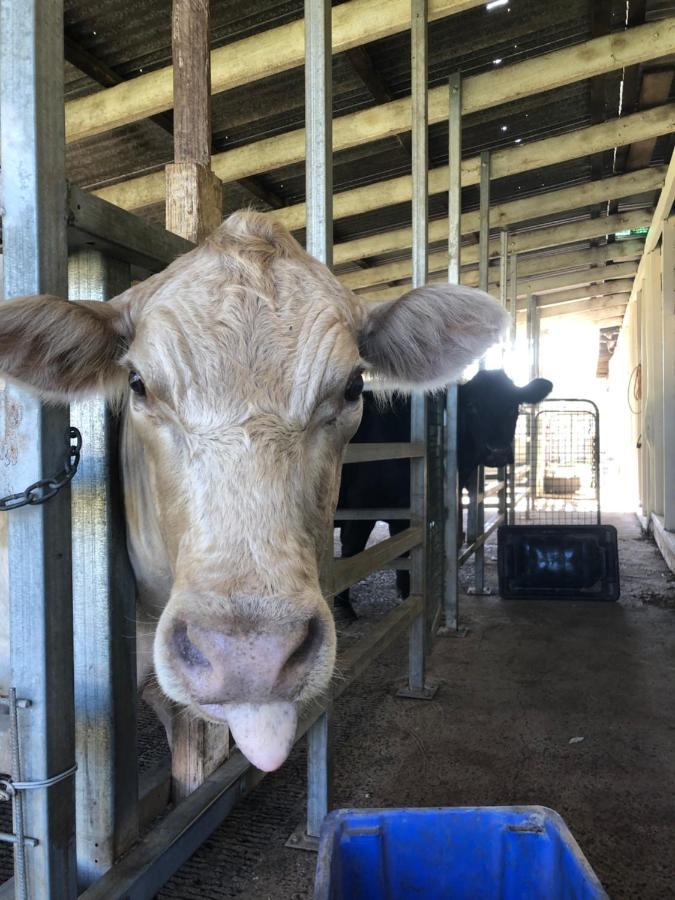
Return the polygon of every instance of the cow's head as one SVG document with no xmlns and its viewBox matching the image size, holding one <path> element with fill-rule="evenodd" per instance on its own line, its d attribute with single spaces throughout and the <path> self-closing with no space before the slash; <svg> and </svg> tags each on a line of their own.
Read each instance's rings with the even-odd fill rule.
<svg viewBox="0 0 675 900">
<path fill-rule="evenodd" d="M 308 256 L 287 231 L 260 214 L 236 213 L 204 244 L 158 274 L 107 303 L 69 302 L 43 297 L 22 298 L 0 305 L 0 371 L 51 399 L 66 400 L 99 391 L 122 398 L 126 410 L 125 489 L 132 561 L 140 583 L 167 583 L 154 641 L 155 670 L 164 693 L 204 718 L 227 720 L 242 750 L 261 768 L 273 769 L 282 763 L 294 738 L 297 705 L 326 691 L 333 673 L 336 640 L 332 615 L 319 587 L 319 572 L 335 509 L 343 450 L 361 420 L 362 372 L 371 371 L 389 387 L 426 389 L 450 380 L 498 338 L 506 321 L 503 311 L 489 296 L 473 289 L 437 285 L 411 291 L 396 301 L 372 307 L 341 286 L 328 269 Z"/>
<path fill-rule="evenodd" d="M 523 387 L 517 387 L 503 370 L 481 370 L 468 382 L 461 386 L 461 407 L 463 437 L 471 443 L 471 458 L 474 466 L 502 467 L 513 462 L 513 443 L 520 404 L 534 404 L 543 400 L 553 388 L 553 384 L 546 379 L 536 378 Z"/>
</svg>

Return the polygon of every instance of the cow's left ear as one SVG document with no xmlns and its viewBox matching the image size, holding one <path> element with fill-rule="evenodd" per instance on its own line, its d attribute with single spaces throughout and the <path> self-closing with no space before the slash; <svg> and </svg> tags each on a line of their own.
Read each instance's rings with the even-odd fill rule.
<svg viewBox="0 0 675 900">
<path fill-rule="evenodd" d="M 550 393 L 553 388 L 553 384 L 549 380 L 541 378 L 535 378 L 527 385 L 518 390 L 518 400 L 522 403 L 535 404 L 542 401 Z"/>
<path fill-rule="evenodd" d="M 482 291 L 462 286 L 438 284 L 411 290 L 397 300 L 365 308 L 365 323 L 360 336 L 360 353 L 384 387 L 404 390 L 440 387 L 457 378 L 466 367 L 500 339 L 508 322 L 507 314 L 492 297 Z"/>
</svg>

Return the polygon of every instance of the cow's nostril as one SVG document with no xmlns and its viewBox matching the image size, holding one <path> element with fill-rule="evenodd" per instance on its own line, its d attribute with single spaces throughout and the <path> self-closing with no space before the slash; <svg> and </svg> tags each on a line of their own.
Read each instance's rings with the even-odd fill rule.
<svg viewBox="0 0 675 900">
<path fill-rule="evenodd" d="M 178 654 L 186 665 L 194 667 L 209 667 L 210 665 L 207 659 L 195 644 L 189 639 L 187 624 L 183 622 L 175 624 L 173 635 L 174 644 Z"/>
<path fill-rule="evenodd" d="M 311 618 L 307 624 L 304 637 L 296 648 L 287 659 L 283 666 L 281 674 L 282 677 L 304 667 L 307 663 L 311 661 L 318 651 L 321 641 L 322 626 L 319 618 Z"/>
</svg>

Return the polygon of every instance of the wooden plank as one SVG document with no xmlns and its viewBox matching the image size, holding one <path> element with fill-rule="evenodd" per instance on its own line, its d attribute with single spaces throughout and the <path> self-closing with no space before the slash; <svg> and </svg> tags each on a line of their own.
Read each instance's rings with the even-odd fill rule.
<svg viewBox="0 0 675 900">
<path fill-rule="evenodd" d="M 583 208 L 594 203 L 660 190 L 664 183 L 667 168 L 663 166 L 624 175 L 544 193 L 523 199 L 498 204 L 490 208 L 490 219 L 492 227 L 502 229 L 517 224 L 555 214 Z M 412 244 L 412 228 L 401 228 L 338 244 L 334 251 L 336 264 L 351 262 L 366 257 L 384 255 L 391 252 L 408 249 Z M 446 240 L 448 225 L 447 218 L 431 221 L 429 227 L 429 239 L 431 243 Z M 477 210 L 462 214 L 461 229 L 463 235 L 473 234 L 479 228 L 479 214 Z M 478 250 L 476 246 L 463 247 L 463 262 L 478 262 Z M 492 241 L 490 245 L 490 257 L 497 257 L 500 253 L 498 242 Z"/>
<path fill-rule="evenodd" d="M 537 256 L 520 256 L 518 262 L 518 277 L 544 272 L 551 272 L 580 265 L 604 263 L 610 261 L 639 257 L 642 253 L 644 245 L 642 240 L 619 241 L 602 247 L 579 251 L 566 251 Z M 341 283 L 353 290 L 367 286 L 372 286 L 411 277 L 411 263 L 408 259 L 371 267 L 367 270 L 340 275 Z M 444 249 L 429 255 L 429 272 L 437 272 L 448 268 L 448 252 Z M 477 254 L 477 248 L 470 247 L 462 254 L 464 262 L 462 280 L 466 284 L 465 279 L 469 272 L 469 265 Z M 489 272 L 489 283 L 499 285 L 499 270 L 496 264 Z M 499 263 L 499 256 L 495 256 L 495 262 Z"/>
<path fill-rule="evenodd" d="M 667 101 L 669 97 L 673 80 L 673 70 L 664 70 L 653 72 L 646 72 L 642 75 L 639 99 L 639 109 L 645 109 L 653 107 Z M 626 169 L 630 171 L 648 166 L 652 158 L 657 138 L 652 137 L 646 140 L 633 142 L 628 152 L 626 162 Z"/>
<path fill-rule="evenodd" d="M 563 288 L 576 287 L 580 288 L 584 286 L 607 281 L 611 279 L 622 279 L 635 276 L 639 265 L 637 261 L 595 267 L 564 274 L 546 277 L 538 276 L 520 281 L 518 287 L 518 301 L 530 293 L 543 294 L 552 291 L 557 291 Z M 367 301 L 378 303 L 398 297 L 407 289 L 403 285 L 367 294 L 358 295 Z M 477 286 L 478 281 L 476 273 L 470 273 L 461 283 L 471 286 Z M 447 276 L 441 275 L 432 275 L 429 279 L 430 283 L 447 283 Z M 495 293 L 493 284 L 490 289 Z"/>
<path fill-rule="evenodd" d="M 492 153 L 492 166 L 502 175 L 523 173 L 537 167 L 557 164 L 587 154 L 622 146 L 644 137 L 671 133 L 675 128 L 675 104 L 671 103 L 646 112 L 641 112 L 534 142 L 528 146 L 535 149 L 534 155 L 525 152 L 523 147 L 509 147 Z M 334 218 L 339 219 L 411 201 L 411 175 L 403 175 L 335 194 L 334 200 Z M 303 202 L 269 214 L 293 231 L 305 226 L 305 208 Z M 442 166 L 429 171 L 429 194 L 446 193 L 448 183 L 448 166 Z M 462 162 L 462 186 L 478 183 L 478 156 Z M 335 260 L 342 263 L 338 253 L 340 248 L 336 247 Z"/>
<path fill-rule="evenodd" d="M 424 527 L 420 525 L 415 525 L 349 558 L 334 560 L 332 579 L 332 592 L 337 593 L 343 590 L 374 572 L 379 570 L 382 566 L 422 543 L 424 539 Z"/>
<path fill-rule="evenodd" d="M 540 308 L 548 305 L 559 304 L 603 296 L 609 293 L 614 293 L 616 294 L 625 292 L 630 293 L 633 285 L 633 280 L 629 278 L 624 279 L 615 279 L 610 282 L 579 288 L 559 291 L 554 294 L 547 297 L 542 297 L 539 304 Z M 524 303 L 520 308 L 525 309 Z"/>
<path fill-rule="evenodd" d="M 66 134 L 68 142 L 80 140 L 148 117 L 173 107 L 173 67 L 169 66 L 140 76 L 122 85 L 68 102 L 66 106 Z M 304 65 L 304 20 L 301 19 L 228 44 L 211 52 L 211 93 L 216 94 Z M 410 0 L 352 0 L 333 9 L 333 54 L 339 54 L 352 48 L 408 30 L 410 26 Z M 485 0 L 429 0 L 429 20 L 436 20 L 482 5 Z"/>
<path fill-rule="evenodd" d="M 663 476 L 664 494 L 663 498 L 664 526 L 667 531 L 675 532 L 675 218 L 671 218 L 663 225 L 662 264 L 662 288 L 663 296 L 661 329 L 663 342 L 660 354 L 663 374 Z"/>
<path fill-rule="evenodd" d="M 166 219 L 167 229 L 176 233 L 196 244 L 217 228 L 222 223 L 222 183 L 207 165 L 188 161 L 182 161 L 167 165 L 165 169 L 166 197 Z"/>
<path fill-rule="evenodd" d="M 209 22 L 209 0 L 174 0 L 172 11 L 173 98 L 174 104 L 174 162 L 194 162 L 208 167 L 210 160 L 211 136 Z"/>
<path fill-rule="evenodd" d="M 418 458 L 425 455 L 425 446 L 423 442 L 408 443 L 390 442 L 382 443 L 352 443 L 347 446 L 344 459 L 344 464 L 369 462 L 396 459 Z"/>
<path fill-rule="evenodd" d="M 304 128 L 216 154 L 213 159 L 213 169 L 225 183 L 301 162 L 304 158 Z M 396 134 L 410 129 L 410 98 L 406 97 L 393 102 L 337 118 L 334 123 L 334 152 Z M 555 142 L 573 158 L 592 152 L 594 148 L 585 142 L 570 142 L 569 135 L 559 135 L 543 148 L 544 141 L 533 142 L 495 152 L 493 156 L 493 178 L 551 164 L 539 154 L 544 148 L 549 155 Z M 161 202 L 163 198 L 163 183 L 156 172 L 101 189 L 95 193 L 118 205 L 130 209 Z M 542 73 L 539 85 L 531 83 L 531 93 L 538 93 L 567 83 L 566 57 L 554 58 L 554 53 L 487 74 L 499 77 L 504 84 L 512 85 L 510 101 L 521 96 L 518 79 L 519 67 L 548 58 L 550 68 L 546 74 Z M 641 26 L 654 36 L 655 25 L 667 32 L 667 39 L 647 47 L 641 39 L 636 45 L 638 58 L 649 59 L 658 54 L 662 43 L 674 43 L 675 24 L 665 27 L 663 22 Z M 617 135 L 613 146 L 632 142 L 625 136 L 635 121 L 632 115 L 593 127 L 598 137 L 611 131 Z M 448 87 L 442 86 L 429 91 L 430 123 L 447 120 Z M 447 184 L 447 168 L 443 167 L 430 173 L 429 193 L 441 193 Z M 462 185 L 478 183 L 478 161 L 474 158 L 462 163 Z M 584 47 L 587 54 L 594 53 L 596 41 L 592 41 L 555 53 L 564 55 Z M 658 122 L 663 116 L 654 109 L 640 114 L 644 122 Z M 599 57 L 611 70 L 618 67 L 617 60 L 611 53 Z M 407 187 L 408 201 L 411 195 L 410 175 L 391 181 Z M 588 77 L 588 72 L 581 66 L 572 81 Z M 401 201 L 384 200 L 378 196 L 375 207 Z M 477 111 L 465 103 L 464 115 Z M 444 186 L 438 186 L 438 179 L 445 169 Z M 504 165 L 505 154 L 516 165 Z M 487 95 L 483 100 L 486 107 L 492 105 Z M 612 36 L 598 41 L 610 41 L 616 36 Z"/>
<path fill-rule="evenodd" d="M 132 263 L 150 271 L 158 271 L 164 268 L 179 256 L 193 249 L 194 244 L 180 236 L 155 225 L 150 224 L 138 217 L 82 190 L 74 185 L 68 185 L 68 236 L 70 249 L 85 246 L 102 251 L 105 255 Z"/>
<path fill-rule="evenodd" d="M 619 69 L 624 66 L 657 58 L 675 52 L 675 19 L 665 19 L 622 32 L 609 35 L 464 79 L 462 97 L 462 112 L 463 116 Z M 214 171 L 225 181 L 271 171 L 300 162 L 304 157 L 304 128 L 224 151 L 213 158 Z M 411 101 L 409 96 L 395 101 L 339 117 L 334 124 L 334 152 L 344 150 L 411 130 Z M 449 101 L 448 88 L 445 84 L 430 90 L 428 96 L 430 125 L 446 120 Z"/>
<path fill-rule="evenodd" d="M 617 309 L 625 309 L 628 299 L 628 294 L 612 294 L 599 298 L 593 298 L 575 303 L 542 307 L 540 311 L 541 318 L 553 318 L 568 315 L 576 315 L 580 313 L 591 311 L 596 312 L 614 311 Z"/>
<path fill-rule="evenodd" d="M 166 169 L 167 200 L 166 209 L 167 228 L 196 243 L 219 224 L 222 218 L 222 189 L 219 181 L 209 167 L 211 138 L 210 124 L 209 13 L 209 0 L 173 0 L 172 30 L 173 80 L 175 99 L 174 122 L 174 148 L 177 161 Z M 226 725 L 211 723 L 196 718 L 180 707 L 172 718 L 171 737 L 172 794 L 174 801 L 180 801 L 197 789 L 229 754 L 229 731 Z"/>
</svg>

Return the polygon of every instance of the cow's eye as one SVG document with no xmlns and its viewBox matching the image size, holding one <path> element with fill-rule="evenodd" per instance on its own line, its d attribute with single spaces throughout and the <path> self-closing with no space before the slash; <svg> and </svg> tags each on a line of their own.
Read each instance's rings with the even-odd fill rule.
<svg viewBox="0 0 675 900">
<path fill-rule="evenodd" d="M 139 396 L 143 397 L 146 395 L 146 391 L 144 383 L 142 379 L 137 372 L 132 371 L 129 376 L 129 386 L 132 391 Z"/>
<path fill-rule="evenodd" d="M 346 386 L 344 395 L 346 400 L 349 402 L 356 402 L 362 393 L 364 388 L 364 380 L 361 372 L 353 374 Z"/>
</svg>

